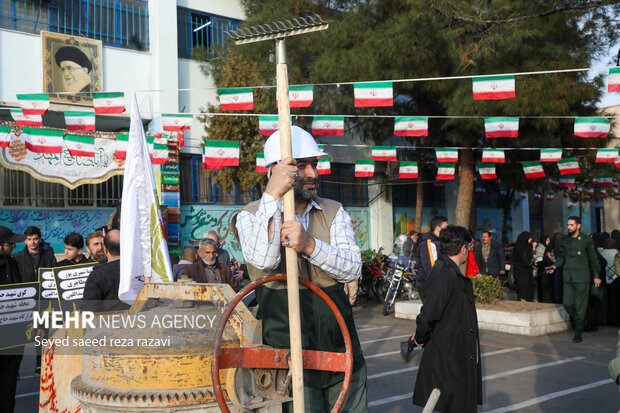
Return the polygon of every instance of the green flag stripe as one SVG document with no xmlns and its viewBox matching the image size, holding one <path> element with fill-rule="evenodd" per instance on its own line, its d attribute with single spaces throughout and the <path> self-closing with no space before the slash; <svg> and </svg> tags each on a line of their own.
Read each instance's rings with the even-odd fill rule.
<svg viewBox="0 0 620 413">
<path fill-rule="evenodd" d="M 393 86 L 393 82 L 370 82 L 366 83 L 356 83 L 354 84 L 354 88 L 371 88 L 375 89 L 376 88 L 392 88 Z"/>
<path fill-rule="evenodd" d="M 116 136 L 116 140 L 119 141 L 128 141 L 129 135 L 127 134 L 117 134 Z"/>
<path fill-rule="evenodd" d="M 371 160 L 357 160 L 356 163 L 356 165 L 374 165 L 375 162 Z"/>
<path fill-rule="evenodd" d="M 401 122 L 421 121 L 428 122 L 428 117 L 396 117 L 395 120 L 396 123 Z"/>
<path fill-rule="evenodd" d="M 400 167 L 417 167 L 417 162 L 401 162 L 400 165 Z"/>
<path fill-rule="evenodd" d="M 610 68 L 609 71 L 610 74 L 615 73 L 613 74 L 617 73 L 620 73 L 620 67 L 616 67 L 614 68 Z"/>
<path fill-rule="evenodd" d="M 76 135 L 66 134 L 68 135 L 64 135 L 64 140 L 68 140 L 74 142 L 79 142 L 89 144 L 94 144 L 94 139 L 96 139 L 92 136 L 86 136 Z"/>
<path fill-rule="evenodd" d="M 473 82 L 493 81 L 504 80 L 510 80 L 515 78 L 515 76 L 513 75 L 502 75 L 498 76 L 485 76 L 472 78 Z"/>
<path fill-rule="evenodd" d="M 438 163 L 438 168 L 455 168 L 455 163 Z"/>
<path fill-rule="evenodd" d="M 289 86 L 289 91 L 313 91 L 313 86 L 311 85 L 307 85 L 309 86 Z"/>
<path fill-rule="evenodd" d="M 447 151 L 450 152 L 458 152 L 458 149 L 446 148 L 436 148 L 436 151 L 441 152 Z"/>
<path fill-rule="evenodd" d="M 10 127 L 6 126 L 0 126 L 0 133 L 10 133 L 11 129 Z"/>
<path fill-rule="evenodd" d="M 234 148 L 238 148 L 239 146 L 239 142 L 227 141 L 223 141 L 205 140 L 205 147 L 215 147 Z"/>
<path fill-rule="evenodd" d="M 557 162 L 560 163 L 565 164 L 563 163 L 577 162 L 577 158 L 565 158 L 567 159 L 563 159 L 559 161 Z"/>
<path fill-rule="evenodd" d="M 330 162 L 330 159 L 328 158 L 322 158 L 318 160 L 319 163 L 324 162 Z"/>
<path fill-rule="evenodd" d="M 59 137 L 63 135 L 63 131 L 61 130 L 40 129 L 36 128 L 25 127 L 21 129 L 24 133 L 32 135 L 46 136 L 55 137 Z"/>
<path fill-rule="evenodd" d="M 189 118 L 193 117 L 193 114 L 185 114 L 181 113 L 177 114 L 164 114 L 162 113 L 161 117 L 176 117 L 185 118 Z"/>
<path fill-rule="evenodd" d="M 396 150 L 396 147 L 394 146 L 374 146 L 373 145 L 372 150 Z"/>
<path fill-rule="evenodd" d="M 124 92 L 94 92 L 93 94 L 93 98 L 95 99 L 104 98 L 117 98 L 124 97 Z"/>
<path fill-rule="evenodd" d="M 488 168 L 494 168 L 495 166 L 495 164 L 493 163 L 479 163 L 478 165 L 479 169 Z"/>
<path fill-rule="evenodd" d="M 603 123 L 608 124 L 611 122 L 608 119 L 599 117 L 578 117 L 580 118 L 575 118 L 575 123 Z"/>
<path fill-rule="evenodd" d="M 524 162 L 521 164 L 525 167 L 541 166 L 543 165 L 539 162 Z"/>
<path fill-rule="evenodd" d="M 49 100 L 49 94 L 17 94 L 17 99 L 20 100 Z"/>
<path fill-rule="evenodd" d="M 485 123 L 494 122 L 518 122 L 520 118 L 516 117 L 491 117 L 489 118 L 485 118 Z"/>
<path fill-rule="evenodd" d="M 217 91 L 219 95 L 228 94 L 235 94 L 252 93 L 253 89 L 251 88 L 218 88 Z"/>
<path fill-rule="evenodd" d="M 168 148 L 168 146 L 163 144 L 154 144 L 154 150 L 167 150 Z"/>
<path fill-rule="evenodd" d="M 315 116 L 313 119 L 313 120 L 318 121 L 344 121 L 344 116 Z"/>
<path fill-rule="evenodd" d="M 64 111 L 64 116 L 67 117 L 95 117 L 95 112 L 93 111 L 87 111 L 89 112 L 83 111 Z"/>
</svg>

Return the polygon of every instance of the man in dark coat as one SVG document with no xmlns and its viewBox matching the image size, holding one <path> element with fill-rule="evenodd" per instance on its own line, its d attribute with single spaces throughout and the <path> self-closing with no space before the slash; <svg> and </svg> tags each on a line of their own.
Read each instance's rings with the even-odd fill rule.
<svg viewBox="0 0 620 413">
<path fill-rule="evenodd" d="M 82 311 L 105 312 L 127 310 L 130 306 L 119 299 L 118 293 L 120 278 L 120 232 L 117 230 L 111 230 L 106 235 L 104 239 L 104 249 L 107 259 L 106 263 L 95 267 L 87 279 L 84 290 L 81 309 Z"/>
<path fill-rule="evenodd" d="M 424 234 L 418 243 L 416 254 L 416 261 L 415 265 L 416 275 L 416 286 L 422 300 L 425 300 L 425 287 L 428 276 L 438 257 L 440 252 L 439 234 L 441 230 L 448 225 L 447 217 L 439 216 L 435 216 L 430 222 L 430 231 Z"/>
<path fill-rule="evenodd" d="M 490 231 L 482 231 L 481 243 L 476 246 L 474 253 L 476 262 L 482 274 L 498 277 L 505 274 L 505 258 L 503 250 L 498 242 L 492 240 Z"/>
<path fill-rule="evenodd" d="M 53 250 L 43 247 L 41 230 L 35 226 L 28 226 L 24 232 L 25 238 L 25 246 L 23 250 L 15 254 L 14 258 L 18 265 L 19 271 L 22 278 L 22 282 L 34 282 L 38 280 L 38 268 L 50 268 L 56 266 L 56 259 Z"/>
<path fill-rule="evenodd" d="M 209 238 L 205 238 L 200 241 L 198 254 L 200 259 L 184 268 L 182 274 L 187 275 L 196 282 L 201 283 L 226 283 L 230 285 L 235 292 L 240 291 L 240 287 L 235 280 L 229 266 L 217 263 L 217 245 L 215 241 Z"/>
<path fill-rule="evenodd" d="M 458 267 L 466 262 L 472 239 L 468 231 L 464 227 L 449 226 L 441 231 L 439 239 L 442 253 L 431 271 L 426 290 L 427 297 L 416 320 L 417 329 L 412 339 L 424 348 L 414 390 L 413 401 L 415 405 L 424 406 L 434 388 L 438 388 L 442 392 L 435 409 L 444 413 L 460 413 L 477 412 L 477 405 L 482 403 L 482 380 L 478 325 L 472 283 L 470 279 L 461 273 Z"/>
</svg>

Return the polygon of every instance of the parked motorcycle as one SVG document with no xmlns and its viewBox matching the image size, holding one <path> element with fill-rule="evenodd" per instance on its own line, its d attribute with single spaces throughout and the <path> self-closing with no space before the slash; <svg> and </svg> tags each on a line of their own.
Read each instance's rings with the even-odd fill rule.
<svg viewBox="0 0 620 413">
<path fill-rule="evenodd" d="M 388 315 L 391 311 L 395 301 L 398 296 L 402 295 L 409 300 L 414 300 L 420 298 L 415 286 L 415 275 L 411 270 L 413 267 L 413 261 L 407 262 L 409 260 L 400 260 L 395 256 L 389 258 L 391 262 L 390 269 L 387 273 L 384 280 L 384 293 L 385 293 L 383 314 Z"/>
<path fill-rule="evenodd" d="M 385 256 L 382 254 L 383 248 L 382 246 L 375 257 L 364 262 L 362 268 L 362 273 L 360 278 L 358 296 L 362 296 L 368 299 L 373 297 L 380 301 L 383 299 L 382 288 L 384 273 L 384 268 Z"/>
</svg>

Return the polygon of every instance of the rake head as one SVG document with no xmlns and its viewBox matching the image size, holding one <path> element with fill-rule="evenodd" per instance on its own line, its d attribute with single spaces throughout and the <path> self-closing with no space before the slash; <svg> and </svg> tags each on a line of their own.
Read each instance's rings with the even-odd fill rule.
<svg viewBox="0 0 620 413">
<path fill-rule="evenodd" d="M 237 29 L 225 32 L 237 45 L 284 38 L 296 35 L 308 33 L 327 29 L 329 24 L 318 15 L 314 14 L 289 20 L 274 22 L 266 24 Z"/>
</svg>

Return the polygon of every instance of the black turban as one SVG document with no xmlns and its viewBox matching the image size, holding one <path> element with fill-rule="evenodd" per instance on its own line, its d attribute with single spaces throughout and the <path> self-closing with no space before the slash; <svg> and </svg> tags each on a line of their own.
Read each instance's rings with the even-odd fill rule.
<svg viewBox="0 0 620 413">
<path fill-rule="evenodd" d="M 75 47 L 70 46 L 66 46 L 59 48 L 55 54 L 55 60 L 59 68 L 62 61 L 70 61 L 74 62 L 82 67 L 87 68 L 88 72 L 90 73 L 92 66 L 91 62 L 83 52 L 79 49 Z"/>
</svg>

